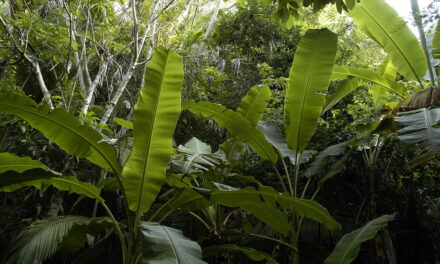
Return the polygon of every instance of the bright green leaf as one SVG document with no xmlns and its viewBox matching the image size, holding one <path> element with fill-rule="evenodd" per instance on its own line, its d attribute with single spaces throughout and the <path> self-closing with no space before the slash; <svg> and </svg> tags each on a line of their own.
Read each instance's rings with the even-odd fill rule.
<svg viewBox="0 0 440 264">
<path fill-rule="evenodd" d="M 323 106 L 336 56 L 337 36 L 333 33 L 326 29 L 308 30 L 306 34 L 302 37 L 294 57 L 294 61 L 290 71 L 289 82 L 285 98 L 285 113 L 286 139 L 290 148 L 297 153 L 302 153 L 307 144 L 313 135 L 317 126 L 317 122 Z"/>
<path fill-rule="evenodd" d="M 137 103 L 134 110 L 134 138 L 133 149 L 123 169 L 122 176 L 122 182 L 127 198 L 130 210 L 141 213 L 146 212 L 154 201 L 162 186 L 165 182 L 167 165 L 173 151 L 172 146 L 172 138 L 177 121 L 180 113 L 181 97 L 181 88 L 183 81 L 183 73 L 182 58 L 173 51 L 161 48 L 156 51 L 147 68 L 146 77 L 146 85 L 141 89 Z"/>
</svg>

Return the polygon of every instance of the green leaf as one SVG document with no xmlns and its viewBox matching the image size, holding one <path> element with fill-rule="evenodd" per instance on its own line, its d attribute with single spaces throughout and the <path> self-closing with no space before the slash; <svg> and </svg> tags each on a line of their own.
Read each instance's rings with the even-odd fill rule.
<svg viewBox="0 0 440 264">
<path fill-rule="evenodd" d="M 333 164 L 329 170 L 325 172 L 325 173 L 320 179 L 318 183 L 318 184 L 322 186 L 325 182 L 332 178 L 336 175 L 338 174 L 345 169 L 345 162 L 348 156 L 353 150 L 354 149 L 350 149 L 347 153 L 334 164 Z"/>
<path fill-rule="evenodd" d="M 289 148 L 286 141 L 284 136 L 281 133 L 276 126 L 270 123 L 266 122 L 256 127 L 261 130 L 264 134 L 266 138 L 278 151 L 280 155 L 283 159 L 287 157 L 292 164 L 296 166 L 296 153 Z M 306 150 L 302 152 L 300 163 L 304 163 L 308 161 L 317 151 Z"/>
<path fill-rule="evenodd" d="M 396 11 L 383 0 L 362 0 L 350 11 L 350 15 L 353 19 L 356 25 L 365 33 L 376 41 L 385 51 L 389 56 L 392 63 L 402 75 L 403 75 L 409 80 L 421 80 L 425 74 L 427 69 L 426 59 L 424 53 L 415 36 L 408 27 L 403 19 L 398 15 Z"/>
<path fill-rule="evenodd" d="M 178 153 L 172 156 L 170 163 L 172 168 L 174 172 L 183 174 L 185 175 L 190 174 L 194 174 L 206 172 L 225 162 L 217 153 L 213 154 L 211 147 L 207 144 L 194 137 L 184 145 L 186 146 L 181 145 L 177 148 Z"/>
<path fill-rule="evenodd" d="M 380 66 L 379 70 L 379 74 L 389 79 L 390 80 L 395 80 L 397 75 L 397 70 L 390 60 L 387 56 Z"/>
<path fill-rule="evenodd" d="M 301 39 L 295 54 L 293 64 L 290 71 L 289 82 L 285 98 L 285 115 L 286 137 L 287 142 L 290 148 L 297 153 L 302 153 L 307 144 L 313 135 L 317 126 L 317 122 L 323 106 L 336 56 L 337 36 L 333 33 L 326 29 L 308 30 Z"/>
<path fill-rule="evenodd" d="M 394 219 L 395 215 L 384 215 L 368 222 L 368 223 L 361 227 L 343 236 L 336 246 L 334 250 L 329 257 L 325 260 L 324 264 L 348 264 L 355 260 L 359 252 L 361 244 L 366 241 L 374 238 L 377 232 L 382 228 L 386 226 L 388 222 Z"/>
<path fill-rule="evenodd" d="M 206 172 L 214 168 L 225 161 L 217 154 L 211 154 L 212 151 L 210 146 L 201 141 L 194 137 L 183 146 L 181 145 L 177 148 L 178 153 L 172 156 L 171 161 L 171 167 L 174 172 L 184 174 L 193 174 Z"/>
<path fill-rule="evenodd" d="M 373 108 L 380 111 L 385 103 L 387 102 L 388 95 L 386 90 L 382 87 L 378 85 L 374 85 L 372 86 L 371 86 L 368 92 L 372 95 L 373 103 Z"/>
<path fill-rule="evenodd" d="M 272 146 L 265 138 L 262 132 L 256 128 L 238 112 L 235 112 L 221 105 L 207 102 L 200 102 L 196 103 L 193 101 L 188 101 L 182 105 L 182 109 L 188 110 L 196 114 L 200 114 L 217 122 L 221 126 L 227 129 L 236 139 L 248 144 L 259 155 L 263 158 L 270 161 L 275 162 L 277 161 L 277 156 Z"/>
<path fill-rule="evenodd" d="M 54 175 L 41 169 L 32 169 L 21 174 L 13 171 L 9 171 L 0 175 L 0 191 L 7 192 L 11 192 L 28 186 L 32 186 L 38 189 L 42 189 L 48 186 L 52 186 L 60 190 L 87 196 L 88 197 L 103 202 L 104 200 L 99 194 L 99 190 L 93 185 L 89 183 L 78 181 L 74 176 L 62 177 Z"/>
<path fill-rule="evenodd" d="M 354 8 L 356 0 L 345 0 L 346 7 L 350 10 Z"/>
<path fill-rule="evenodd" d="M 206 262 L 201 259 L 202 255 L 201 249 L 198 243 L 189 239 L 183 235 L 182 231 L 156 223 L 143 221 L 141 224 L 141 232 L 144 238 L 143 249 L 143 259 L 142 263 L 149 264 L 162 264 L 166 263 L 187 264 L 201 264 Z"/>
<path fill-rule="evenodd" d="M 8 171 L 14 171 L 20 173 L 21 173 L 27 170 L 38 168 L 48 171 L 48 168 L 43 164 L 38 161 L 30 159 L 29 157 L 18 157 L 9 153 L 0 153 L 0 174 L 5 172 Z"/>
<path fill-rule="evenodd" d="M 254 128 L 262 118 L 267 105 L 270 98 L 271 94 L 270 88 L 266 85 L 262 85 L 260 86 L 255 86 L 249 90 L 245 97 L 241 101 L 240 105 L 237 110 L 242 116 L 250 122 Z"/>
<path fill-rule="evenodd" d="M 277 263 L 270 255 L 265 252 L 258 251 L 252 248 L 244 247 L 240 247 L 234 244 L 222 244 L 224 245 L 219 245 L 205 248 L 203 251 L 203 256 L 206 257 L 212 256 L 216 254 L 216 253 L 220 251 L 235 252 L 240 252 L 244 254 L 251 259 L 255 261 L 266 261 L 266 263 L 274 264 L 278 264 Z"/>
<path fill-rule="evenodd" d="M 386 76 L 382 76 L 368 69 L 357 69 L 346 66 L 335 65 L 332 76 L 332 80 L 339 80 L 344 79 L 348 76 L 358 77 L 371 82 L 382 86 L 388 90 L 388 91 L 401 97 L 405 99 L 406 95 L 403 87 L 394 81 L 390 79 L 389 80 Z"/>
<path fill-rule="evenodd" d="M 171 203 L 171 207 L 192 211 L 208 207 L 214 204 L 219 204 L 230 207 L 239 207 L 252 213 L 257 218 L 263 221 L 276 231 L 285 234 L 289 227 L 285 216 L 277 208 L 277 204 L 283 208 L 288 210 L 292 208 L 297 216 L 303 216 L 325 224 L 328 228 L 332 230 L 340 228 L 340 226 L 331 216 L 325 208 L 320 205 L 315 201 L 292 198 L 287 194 L 280 194 L 270 187 L 259 186 L 259 190 L 249 187 L 243 189 L 226 191 L 215 189 L 211 192 L 209 200 L 190 189 L 186 189 L 176 200 Z"/>
<path fill-rule="evenodd" d="M 85 158 L 104 169 L 113 171 L 115 174 L 119 174 L 121 169 L 117 159 L 115 151 L 109 144 L 102 142 L 102 135 L 98 132 L 90 127 L 82 125 L 75 117 L 63 109 L 57 109 L 50 111 L 48 105 L 44 104 L 38 107 L 35 101 L 26 96 L 13 93 L 0 93 L 0 111 L 3 112 L 13 114 L 21 118 L 27 122 L 33 127 L 41 132 L 49 139 L 54 142 L 61 148 L 68 153 L 81 158 Z"/>
<path fill-rule="evenodd" d="M 325 100 L 323 107 L 322 113 L 326 112 L 328 110 L 338 103 L 341 99 L 350 93 L 354 90 L 361 85 L 361 81 L 359 78 L 355 77 L 350 78 L 350 77 L 340 82 L 336 89 L 336 91 L 328 95 Z"/>
<path fill-rule="evenodd" d="M 399 112 L 397 117 L 395 119 L 399 127 L 402 127 L 396 132 L 399 134 L 398 139 L 411 146 L 412 150 L 416 154 L 415 158 L 410 161 L 410 166 L 415 167 L 440 155 L 440 128 L 435 126 L 440 125 L 440 108 L 423 108 L 406 112 Z"/>
<path fill-rule="evenodd" d="M 141 89 L 137 103 L 134 109 L 134 138 L 133 149 L 123 169 L 121 177 L 130 210 L 142 213 L 147 211 L 155 199 L 165 181 L 167 164 L 173 151 L 172 146 L 172 138 L 177 121 L 180 113 L 181 97 L 181 88 L 183 81 L 183 73 L 182 58 L 173 51 L 160 48 L 156 52 L 148 65 L 146 75 L 146 85 Z"/>
<path fill-rule="evenodd" d="M 120 118 L 114 118 L 113 120 L 115 124 L 116 124 L 128 129 L 133 129 L 133 122 Z"/>
</svg>

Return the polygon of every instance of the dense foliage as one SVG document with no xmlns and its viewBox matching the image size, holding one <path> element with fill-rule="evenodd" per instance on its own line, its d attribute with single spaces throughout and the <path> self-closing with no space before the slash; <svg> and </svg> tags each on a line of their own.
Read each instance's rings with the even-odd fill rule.
<svg viewBox="0 0 440 264">
<path fill-rule="evenodd" d="M 240 0 L 235 2 L 218 0 L 91 1 L 15 0 L 0 2 L 0 235 L 0 263 L 327 263 L 409 263 L 438 263 L 440 256 L 440 100 L 439 71 L 440 29 L 436 4 L 420 11 L 416 0 L 411 0 L 417 37 L 396 11 L 383 0 Z"/>
</svg>

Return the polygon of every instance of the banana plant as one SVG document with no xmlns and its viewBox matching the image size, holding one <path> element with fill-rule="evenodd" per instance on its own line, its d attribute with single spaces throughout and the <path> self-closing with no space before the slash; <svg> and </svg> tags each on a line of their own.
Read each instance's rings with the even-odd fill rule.
<svg viewBox="0 0 440 264">
<path fill-rule="evenodd" d="M 169 159 L 173 152 L 172 145 L 172 137 L 181 109 L 181 88 L 183 80 L 182 58 L 173 51 L 159 48 L 149 63 L 146 74 L 146 84 L 140 91 L 134 111 L 133 129 L 134 141 L 131 153 L 123 167 L 119 164 L 115 151 L 112 146 L 102 140 L 103 136 L 97 131 L 80 123 L 76 117 L 62 109 L 51 110 L 46 103 L 40 106 L 27 96 L 13 93 L 0 93 L 0 112 L 16 115 L 27 122 L 66 152 L 80 158 L 85 158 L 113 175 L 106 183 L 116 182 L 125 202 L 126 212 L 125 221 L 118 221 L 100 193 L 103 184 L 94 185 L 90 183 L 79 181 L 76 177 L 60 175 L 56 173 L 37 161 L 7 153 L 0 153 L 0 190 L 8 192 L 28 186 L 32 186 L 40 189 L 49 186 L 93 199 L 107 212 L 105 223 L 112 222 L 112 231 L 118 235 L 121 244 L 122 260 L 123 264 L 148 263 L 162 263 L 167 260 L 176 263 L 205 263 L 201 258 L 201 249 L 199 245 L 183 236 L 180 231 L 155 223 L 144 221 L 143 216 L 150 209 L 166 180 L 166 173 Z M 91 222 L 103 222 L 97 218 L 90 218 L 78 216 L 62 216 L 42 222 L 34 223 L 31 228 L 24 232 L 15 256 L 16 263 L 29 263 L 29 259 L 43 261 L 51 256 L 59 247 L 55 242 L 66 242 L 70 233 L 82 226 L 82 234 L 94 234 L 86 228 Z M 43 243 L 36 243 L 32 234 L 38 235 L 42 233 L 32 230 L 40 230 L 43 226 L 52 230 L 47 236 L 52 242 L 47 245 Z M 33 258 L 39 254 L 39 258 Z"/>
<path fill-rule="evenodd" d="M 424 148 L 430 151 L 415 151 L 415 157 L 409 164 L 412 168 L 435 157 L 440 153 L 436 143 L 438 139 L 435 133 L 429 134 L 430 140 L 425 140 L 420 132 L 417 139 L 415 133 L 410 137 L 399 134 L 410 129 L 421 122 L 425 122 L 427 131 L 431 131 L 435 125 L 428 115 L 422 120 L 419 112 L 431 113 L 433 111 L 428 107 L 436 107 L 440 105 L 440 89 L 436 85 L 431 58 L 437 56 L 439 48 L 439 26 L 436 27 L 433 38 L 431 55 L 426 42 L 420 17 L 417 0 L 410 0 L 421 42 L 420 44 L 405 22 L 390 5 L 383 0 L 362 0 L 347 12 L 352 18 L 357 27 L 369 37 L 380 45 L 387 54 L 387 56 L 379 73 L 366 69 L 357 69 L 346 66 L 335 66 L 332 75 L 332 80 L 342 80 L 336 91 L 328 96 L 325 103 L 324 112 L 329 109 L 345 96 L 365 82 L 371 83 L 370 93 L 373 97 L 376 110 L 382 110 L 382 105 L 386 102 L 387 92 L 401 99 L 399 104 L 390 111 L 388 115 L 382 117 L 382 123 L 379 129 L 395 131 L 399 129 L 398 135 L 403 143 L 415 146 L 414 142 L 423 142 Z M 418 91 L 412 95 L 407 94 L 403 86 L 395 82 L 397 72 L 410 81 L 416 80 L 419 85 Z M 432 87 L 424 88 L 427 83 L 422 80 L 428 71 Z M 417 109 L 421 111 L 405 113 Z"/>
<path fill-rule="evenodd" d="M 336 229 L 340 226 L 335 222 L 326 220 L 320 217 L 329 214 L 322 209 L 313 209 L 318 215 L 306 208 L 320 207 L 315 201 L 303 199 L 306 189 L 301 194 L 297 191 L 301 164 L 310 158 L 310 152 L 304 150 L 316 130 L 318 118 L 321 114 L 333 70 L 336 54 L 337 38 L 335 34 L 326 29 L 308 30 L 301 39 L 295 55 L 285 96 L 285 122 L 286 140 L 273 135 L 274 129 L 269 129 L 264 125 L 260 126 L 261 130 L 255 127 L 260 120 L 270 93 L 253 88 L 243 100 L 237 111 L 230 110 L 220 105 L 206 102 L 196 102 L 191 101 L 184 104 L 183 108 L 196 114 L 200 114 L 215 121 L 221 126 L 227 129 L 232 139 L 228 141 L 222 146 L 231 158 L 235 150 L 230 146 L 240 142 L 247 144 L 262 158 L 272 163 L 283 188 L 283 194 L 279 194 L 275 191 L 266 189 L 260 186 L 258 191 L 249 188 L 228 190 L 213 190 L 210 195 L 212 200 L 227 206 L 239 206 L 255 214 L 257 218 L 268 224 L 277 232 L 288 233 L 290 247 L 292 248 L 292 263 L 298 263 L 298 232 L 301 220 L 305 217 L 313 219 L 326 225 L 330 229 Z M 262 207 L 256 209 L 252 203 L 248 204 L 244 201 L 252 201 L 255 194 L 263 198 L 266 204 L 275 199 L 285 212 L 290 211 L 283 225 L 278 221 L 277 226 L 273 226 L 274 222 L 265 217 L 267 211 Z M 175 201 L 180 206 L 186 204 L 192 209 L 198 209 L 197 205 L 204 202 L 208 207 L 209 203 L 201 198 L 196 202 L 194 194 L 184 192 L 186 199 Z M 284 160 L 285 156 L 289 158 L 295 167 L 295 173 L 291 176 Z M 274 164 L 279 161 L 283 164 L 285 180 Z M 226 193 L 237 195 L 237 199 L 232 200 Z M 308 206 L 298 207 L 298 200 Z M 255 107 L 251 107 L 254 103 Z"/>
</svg>

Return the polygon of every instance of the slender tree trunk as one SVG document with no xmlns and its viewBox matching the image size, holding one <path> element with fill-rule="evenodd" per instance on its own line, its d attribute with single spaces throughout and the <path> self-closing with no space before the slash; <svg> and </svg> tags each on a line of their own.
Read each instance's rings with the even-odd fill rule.
<svg viewBox="0 0 440 264">
<path fill-rule="evenodd" d="M 426 57 L 428 68 L 428 70 L 432 85 L 434 86 L 436 85 L 436 81 L 434 77 L 434 73 L 433 68 L 430 57 L 430 54 L 428 50 L 425 35 L 423 28 L 422 20 L 419 8 L 418 1 L 416 0 L 410 0 L 411 2 L 412 12 L 418 31 L 421 43 Z"/>
<path fill-rule="evenodd" d="M 135 69 L 135 66 L 132 64 L 122 78 L 122 79 L 113 97 L 110 102 L 106 105 L 104 113 L 101 119 L 100 124 L 106 124 L 108 121 L 114 109 L 120 98 L 126 87 L 132 76 Z"/>
<path fill-rule="evenodd" d="M 43 95 L 43 101 L 44 101 L 49 104 L 50 109 L 54 109 L 51 99 L 51 95 L 45 83 L 41 70 L 39 63 L 35 57 L 31 55 L 25 54 L 24 53 L 25 58 L 31 63 L 34 69 L 41 91 Z"/>
<path fill-rule="evenodd" d="M 112 56 L 109 56 L 109 57 L 105 59 L 103 63 L 100 64 L 98 72 L 95 78 L 91 84 L 87 93 L 87 96 L 85 100 L 82 108 L 82 112 L 85 114 L 87 113 L 97 86 L 101 81 L 107 71 L 108 66 L 112 60 Z"/>
</svg>

